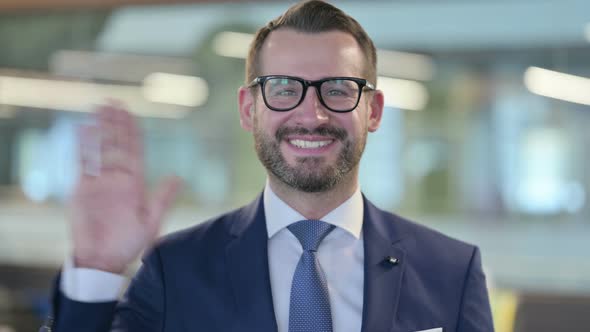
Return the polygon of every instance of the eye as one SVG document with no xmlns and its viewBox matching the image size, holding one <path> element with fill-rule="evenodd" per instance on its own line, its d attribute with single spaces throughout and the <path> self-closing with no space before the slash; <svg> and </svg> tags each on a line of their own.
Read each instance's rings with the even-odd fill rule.
<svg viewBox="0 0 590 332">
<path fill-rule="evenodd" d="M 331 89 L 325 92 L 327 96 L 348 96 L 349 94 L 349 92 L 345 90 L 341 89 Z"/>
<path fill-rule="evenodd" d="M 327 97 L 354 97 L 358 92 L 358 88 L 355 82 L 348 80 L 333 80 L 327 81 L 322 85 L 322 94 Z"/>
<path fill-rule="evenodd" d="M 293 96 L 297 94 L 295 90 L 294 89 L 282 88 L 272 89 L 272 95 L 275 96 Z"/>
<path fill-rule="evenodd" d="M 267 97 L 286 97 L 299 96 L 301 92 L 301 84 L 295 80 L 282 78 L 277 78 L 268 80 L 266 84 L 266 93 Z"/>
</svg>

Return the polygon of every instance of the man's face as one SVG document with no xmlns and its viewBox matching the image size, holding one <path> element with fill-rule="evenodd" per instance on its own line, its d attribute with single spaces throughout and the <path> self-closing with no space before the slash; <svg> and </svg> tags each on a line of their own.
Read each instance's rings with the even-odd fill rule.
<svg viewBox="0 0 590 332">
<path fill-rule="evenodd" d="M 294 189 L 306 192 L 322 192 L 332 189 L 346 177 L 357 175 L 359 162 L 366 142 L 367 132 L 377 130 L 380 121 L 383 104 L 381 92 L 364 92 L 356 109 L 346 113 L 336 113 L 325 108 L 320 102 L 314 87 L 310 87 L 302 103 L 293 110 L 282 112 L 272 111 L 265 106 L 260 88 L 240 90 L 240 110 L 242 126 L 246 129 L 253 131 L 257 153 L 259 158 L 270 174 Z M 298 32 L 288 29 L 281 29 L 271 33 L 262 47 L 260 55 L 261 75 L 286 75 L 299 77 L 310 80 L 341 76 L 364 78 L 363 71 L 365 60 L 364 55 L 352 35 L 337 31 L 312 34 Z"/>
</svg>

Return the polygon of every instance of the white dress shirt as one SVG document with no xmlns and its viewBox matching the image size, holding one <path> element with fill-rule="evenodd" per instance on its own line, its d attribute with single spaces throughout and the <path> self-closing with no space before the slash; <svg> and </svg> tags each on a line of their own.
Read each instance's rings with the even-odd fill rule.
<svg viewBox="0 0 590 332">
<path fill-rule="evenodd" d="M 362 236 L 363 210 L 362 196 L 359 188 L 349 199 L 320 220 L 337 227 L 320 242 L 317 255 L 327 280 L 332 314 L 334 332 L 360 332 L 362 323 L 364 277 L 364 249 Z M 290 293 L 293 275 L 303 250 L 298 240 L 286 227 L 295 222 L 306 219 L 275 195 L 267 183 L 263 196 L 268 236 L 268 253 L 270 277 L 274 309 L 279 332 L 288 332 Z M 115 301 L 126 281 L 125 277 L 101 271 L 74 267 L 69 258 L 63 268 L 60 288 L 63 293 L 71 299 L 83 302 Z"/>
<path fill-rule="evenodd" d="M 364 271 L 364 255 L 362 234 L 363 210 L 363 202 L 360 190 L 357 190 L 348 200 L 320 220 L 337 227 L 322 240 L 318 248 L 317 256 L 327 280 L 332 314 L 334 332 L 361 332 L 363 303 Z M 278 332 L 288 332 L 290 295 L 291 285 L 295 270 L 303 250 L 299 241 L 286 227 L 295 222 L 307 219 L 297 212 L 276 196 L 267 183 L 264 193 L 264 204 L 267 230 L 269 239 L 268 252 L 270 277 L 274 309 L 278 327 Z"/>
</svg>

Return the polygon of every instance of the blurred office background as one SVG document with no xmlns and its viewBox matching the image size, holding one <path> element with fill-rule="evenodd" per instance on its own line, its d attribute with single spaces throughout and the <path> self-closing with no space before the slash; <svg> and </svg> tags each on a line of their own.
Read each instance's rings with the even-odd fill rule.
<svg viewBox="0 0 590 332">
<path fill-rule="evenodd" d="M 401 1 L 343 1 L 335 3 L 360 21 L 379 47 L 379 87 L 385 92 L 387 105 L 381 130 L 370 136 L 362 167 L 361 185 L 368 197 L 383 207 L 480 246 L 490 283 L 497 331 L 588 331 L 590 319 L 590 4 L 587 0 L 487 0 Z M 52 278 L 68 251 L 67 200 L 77 176 L 76 126 L 91 120 L 88 112 L 107 97 L 122 100 L 141 120 L 146 148 L 146 181 L 153 183 L 166 174 L 175 173 L 185 180 L 184 192 L 167 220 L 166 233 L 193 224 L 226 210 L 249 202 L 264 186 L 264 173 L 255 156 L 251 137 L 239 128 L 235 92 L 244 80 L 244 56 L 254 30 L 286 9 L 291 2 L 246 2 L 123 0 L 92 1 L 55 0 L 1 0 L 0 5 L 0 332 L 35 331 L 48 309 L 47 299 Z"/>
</svg>

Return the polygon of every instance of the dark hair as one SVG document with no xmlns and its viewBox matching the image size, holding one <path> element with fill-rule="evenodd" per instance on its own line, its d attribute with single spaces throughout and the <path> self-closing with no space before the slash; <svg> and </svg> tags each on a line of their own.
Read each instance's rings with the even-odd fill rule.
<svg viewBox="0 0 590 332">
<path fill-rule="evenodd" d="M 286 12 L 258 30 L 250 47 L 246 63 L 246 85 L 258 76 L 260 71 L 260 50 L 266 39 L 272 31 L 284 28 L 290 28 L 300 32 L 311 33 L 316 33 L 332 31 L 339 31 L 351 34 L 355 38 L 366 58 L 364 69 L 367 78 L 371 83 L 376 84 L 376 50 L 372 41 L 366 32 L 358 22 L 353 18 L 334 6 L 325 2 L 317 0 L 312 0 L 299 3 L 289 8 Z"/>
</svg>

